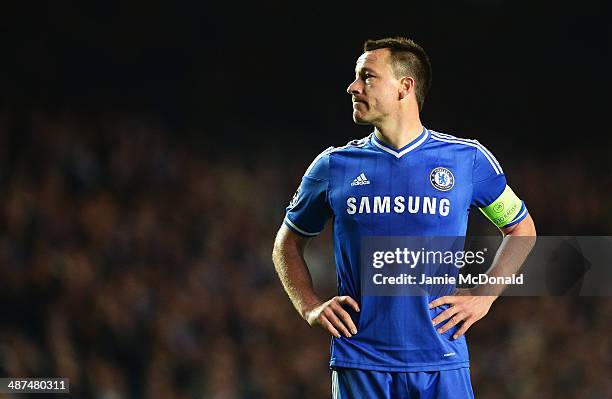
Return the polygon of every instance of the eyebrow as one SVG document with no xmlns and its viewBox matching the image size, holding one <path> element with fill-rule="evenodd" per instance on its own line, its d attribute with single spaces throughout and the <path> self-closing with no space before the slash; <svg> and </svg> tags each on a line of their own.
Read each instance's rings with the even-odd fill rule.
<svg viewBox="0 0 612 399">
<path fill-rule="evenodd" d="M 366 67 L 362 67 L 360 70 L 361 73 L 365 72 L 376 73 L 373 69 Z M 355 69 L 355 73 L 358 73 L 358 71 L 359 70 Z"/>
</svg>

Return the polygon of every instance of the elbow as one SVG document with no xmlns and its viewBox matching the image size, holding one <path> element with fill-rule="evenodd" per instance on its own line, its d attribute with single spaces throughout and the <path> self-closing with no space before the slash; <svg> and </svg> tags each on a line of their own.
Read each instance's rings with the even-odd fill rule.
<svg viewBox="0 0 612 399">
<path fill-rule="evenodd" d="M 527 217 L 518 224 L 515 227 L 509 234 L 515 237 L 522 237 L 522 239 L 527 248 L 531 251 L 536 243 L 537 237 L 537 233 L 534 222 L 531 216 L 528 213 Z"/>
<path fill-rule="evenodd" d="M 525 228 L 526 231 L 523 235 L 534 237 L 534 243 L 535 241 L 535 237 L 537 237 L 537 233 L 535 225 L 531 215 L 528 214 L 525 220 L 527 222 Z"/>
<path fill-rule="evenodd" d="M 534 248 L 537 238 L 537 233 L 534 222 L 530 214 L 528 214 L 522 221 L 515 225 L 505 229 L 502 229 L 502 233 L 504 237 L 521 237 L 521 241 L 527 250 L 530 251 Z"/>
<path fill-rule="evenodd" d="M 534 222 L 530 215 L 528 215 L 530 222 L 530 227 L 529 234 L 528 234 L 531 238 L 531 242 L 530 242 L 532 250 L 535 245 L 537 240 L 537 233 Z"/>
</svg>

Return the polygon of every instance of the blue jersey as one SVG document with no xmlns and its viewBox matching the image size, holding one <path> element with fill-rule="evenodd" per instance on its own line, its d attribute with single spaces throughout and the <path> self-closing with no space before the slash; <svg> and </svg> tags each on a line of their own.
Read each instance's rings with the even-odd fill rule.
<svg viewBox="0 0 612 399">
<path fill-rule="evenodd" d="M 338 295 L 349 295 L 360 303 L 359 314 L 347 308 L 359 332 L 350 338 L 332 338 L 330 366 L 383 371 L 428 371 L 454 369 L 470 365 L 465 338 L 452 339 L 459 325 L 440 335 L 430 321 L 446 307 L 429 310 L 428 305 L 437 296 L 362 296 L 360 276 L 360 238 L 368 236 L 464 236 L 467 228 L 468 214 L 471 207 L 489 209 L 497 199 L 510 196 L 505 176 L 498 162 L 486 148 L 476 141 L 463 139 L 425 129 L 418 137 L 401 149 L 395 149 L 378 139 L 374 133 L 360 140 L 355 140 L 342 147 L 330 147 L 318 156 L 308 168 L 296 194 L 288 207 L 284 223 L 295 232 L 308 237 L 319 235 L 328 219 L 333 219 L 334 252 L 337 269 Z M 518 199 L 511 212 L 493 219 L 490 213 L 485 213 L 499 228 L 519 223 L 528 214 L 524 203 Z"/>
</svg>

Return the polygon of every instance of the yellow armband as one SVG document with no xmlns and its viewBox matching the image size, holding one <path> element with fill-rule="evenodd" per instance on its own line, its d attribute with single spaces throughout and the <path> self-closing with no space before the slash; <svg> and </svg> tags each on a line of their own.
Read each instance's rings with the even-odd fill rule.
<svg viewBox="0 0 612 399">
<path fill-rule="evenodd" d="M 507 184 L 505 188 L 500 196 L 489 205 L 483 208 L 479 208 L 482 213 L 493 223 L 500 228 L 512 222 L 518 215 L 522 207 L 522 202 Z"/>
</svg>

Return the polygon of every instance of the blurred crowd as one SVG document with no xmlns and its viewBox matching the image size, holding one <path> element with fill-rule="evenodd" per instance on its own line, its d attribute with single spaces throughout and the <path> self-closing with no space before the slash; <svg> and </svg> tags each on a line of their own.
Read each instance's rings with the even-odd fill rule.
<svg viewBox="0 0 612 399">
<path fill-rule="evenodd" d="M 70 377 L 71 397 L 110 399 L 139 398 L 217 398 L 323 398 L 331 396 L 328 363 L 329 338 L 320 330 L 310 328 L 293 309 L 276 276 L 271 260 L 272 241 L 301 175 L 316 153 L 302 153 L 286 159 L 246 156 L 236 147 L 227 152 L 212 140 L 187 140 L 151 117 L 116 115 L 86 117 L 72 112 L 52 113 L 33 111 L 25 115 L 0 114 L 0 293 L 3 303 L 3 316 L 0 320 L 0 375 L 4 377 Z M 608 298 L 506 298 L 498 299 L 491 313 L 468 333 L 472 362 L 472 376 L 477 398 L 600 398 L 612 396 L 612 300 Z M 532 213 L 541 234 L 609 234 L 612 229 L 612 206 L 609 176 L 593 173 L 586 158 L 560 161 L 502 160 Z M 326 296 L 335 293 L 334 263 L 329 245 L 329 227 L 320 239 L 314 240 L 307 253 L 318 290 Z M 342 145 L 332 140 L 320 146 Z"/>
</svg>

